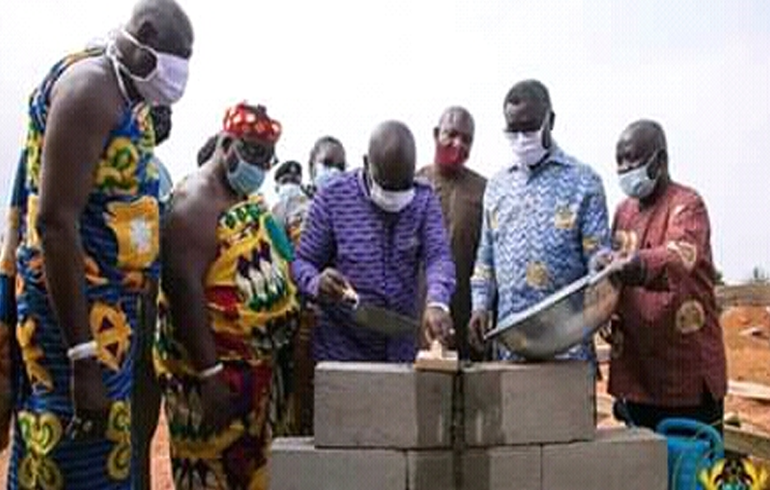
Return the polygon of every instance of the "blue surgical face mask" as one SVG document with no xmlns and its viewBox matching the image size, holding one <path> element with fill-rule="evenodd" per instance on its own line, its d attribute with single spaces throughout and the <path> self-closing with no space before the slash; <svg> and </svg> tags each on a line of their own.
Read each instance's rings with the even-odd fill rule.
<svg viewBox="0 0 770 490">
<path fill-rule="evenodd" d="M 647 161 L 647 163 L 635 169 L 624 172 L 619 175 L 619 181 L 621 189 L 630 197 L 638 199 L 643 199 L 649 196 L 655 189 L 658 180 L 659 172 L 654 179 L 649 176 L 649 170 L 655 159 L 656 153 Z"/>
<path fill-rule="evenodd" d="M 324 165 L 325 164 L 316 164 L 314 183 L 317 188 L 321 189 L 338 176 L 342 174 L 342 170 L 337 167 Z"/>
<path fill-rule="evenodd" d="M 263 183 L 266 175 L 266 171 L 258 166 L 248 163 L 241 157 L 236 148 L 232 148 L 237 158 L 237 163 L 234 168 L 228 168 L 227 173 L 227 179 L 232 189 L 239 195 L 245 197 L 259 190 Z"/>
</svg>

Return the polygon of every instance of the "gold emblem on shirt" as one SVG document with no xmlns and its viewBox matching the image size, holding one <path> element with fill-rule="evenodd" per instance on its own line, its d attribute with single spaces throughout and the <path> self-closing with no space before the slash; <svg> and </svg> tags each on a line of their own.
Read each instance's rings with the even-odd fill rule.
<svg viewBox="0 0 770 490">
<path fill-rule="evenodd" d="M 546 288 L 549 282 L 549 273 L 546 265 L 541 262 L 531 262 L 527 267 L 526 278 L 527 284 L 534 289 L 542 289 Z"/>
<path fill-rule="evenodd" d="M 638 250 L 638 236 L 635 231 L 618 230 L 613 237 L 613 248 L 622 253 L 631 253 Z"/>
<path fill-rule="evenodd" d="M 599 238 L 591 236 L 586 236 L 588 237 L 583 238 L 582 243 L 583 252 L 590 254 L 597 250 L 599 246 Z"/>
<path fill-rule="evenodd" d="M 706 321 L 704 308 L 700 302 L 696 300 L 690 300 L 682 304 L 682 305 L 677 312 L 676 317 L 676 327 L 679 332 L 683 334 L 688 334 L 696 332 L 704 326 Z"/>
<path fill-rule="evenodd" d="M 667 249 L 677 254 L 688 271 L 691 271 L 694 267 L 697 261 L 697 247 L 694 245 L 685 241 L 679 241 L 675 242 L 669 242 L 667 245 Z"/>
<path fill-rule="evenodd" d="M 559 206 L 556 210 L 554 221 L 554 225 L 556 229 L 565 230 L 569 230 L 575 228 L 576 218 L 576 213 L 568 206 Z"/>
</svg>

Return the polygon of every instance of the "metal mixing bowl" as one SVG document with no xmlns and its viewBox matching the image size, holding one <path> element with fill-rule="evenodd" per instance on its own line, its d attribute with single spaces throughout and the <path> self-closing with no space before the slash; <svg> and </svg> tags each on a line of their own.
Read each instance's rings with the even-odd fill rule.
<svg viewBox="0 0 770 490">
<path fill-rule="evenodd" d="M 585 276 L 533 306 L 521 312 L 509 316 L 501 320 L 496 328 L 485 335 L 485 339 L 499 341 L 511 351 L 527 359 L 546 360 L 566 351 L 591 336 L 609 321 L 616 307 L 620 294 L 619 288 L 608 278 L 612 272 L 611 268 L 607 268 L 597 274 Z"/>
</svg>

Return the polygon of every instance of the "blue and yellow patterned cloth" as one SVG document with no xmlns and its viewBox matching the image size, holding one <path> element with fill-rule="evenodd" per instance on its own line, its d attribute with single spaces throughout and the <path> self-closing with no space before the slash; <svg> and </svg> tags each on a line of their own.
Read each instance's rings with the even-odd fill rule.
<svg viewBox="0 0 770 490">
<path fill-rule="evenodd" d="M 587 274 L 589 261 L 597 251 L 611 246 L 605 195 L 600 177 L 589 167 L 576 161 L 556 147 L 546 161 L 531 170 L 518 167 L 508 167 L 499 172 L 488 182 L 483 201 L 484 212 L 481 235 L 473 276 L 471 280 L 473 309 L 491 311 L 497 294 L 497 315 L 498 321 L 532 306 L 563 287 Z M 592 342 L 588 338 L 585 344 L 574 348 L 561 357 L 587 360 L 593 358 Z M 514 355 L 498 344 L 495 349 L 497 357 L 503 359 L 517 359 Z"/>
<path fill-rule="evenodd" d="M 90 312 L 90 326 L 98 347 L 98 355 L 109 396 L 113 401 L 108 430 L 100 440 L 86 443 L 69 441 L 64 432 L 72 416 L 70 389 L 70 367 L 61 330 L 55 318 L 46 289 L 40 238 L 36 231 L 43 142 L 46 129 L 50 92 L 57 79 L 68 67 L 87 58 L 103 56 L 103 49 L 97 48 L 67 57 L 55 65 L 44 81 L 30 96 L 28 137 L 19 162 L 17 185 L 12 194 L 19 217 L 16 281 L 17 320 L 15 330 L 22 361 L 17 384 L 13 449 L 8 488 L 53 489 L 127 489 L 131 488 L 130 405 L 134 352 L 133 333 L 137 327 L 139 300 L 149 281 L 158 276 L 159 224 L 157 171 L 149 164 L 155 140 L 148 106 L 126 104 L 121 122 L 112 130 L 96 170 L 94 186 L 80 220 L 80 235 L 85 256 L 86 295 Z"/>
</svg>

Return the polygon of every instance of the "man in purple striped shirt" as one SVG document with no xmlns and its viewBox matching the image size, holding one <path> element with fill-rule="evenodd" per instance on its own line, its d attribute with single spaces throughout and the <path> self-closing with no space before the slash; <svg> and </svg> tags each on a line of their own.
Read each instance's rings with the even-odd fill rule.
<svg viewBox="0 0 770 490">
<path fill-rule="evenodd" d="M 350 286 L 357 292 L 361 303 L 380 306 L 413 318 L 419 318 L 424 308 L 422 335 L 447 343 L 452 327 L 448 306 L 455 287 L 455 271 L 438 200 L 429 186 L 414 181 L 416 146 L 410 130 L 402 123 L 391 121 L 380 125 L 372 135 L 363 169 L 343 174 L 317 193 L 309 212 L 292 272 L 300 292 L 318 301 L 323 310 L 313 335 L 314 360 L 412 362 L 416 356 L 418 332 L 390 337 L 364 329 L 353 322 L 348 310 L 341 305 L 345 289 Z M 428 292 L 425 304 L 417 305 L 418 271 L 425 266 Z"/>
</svg>

